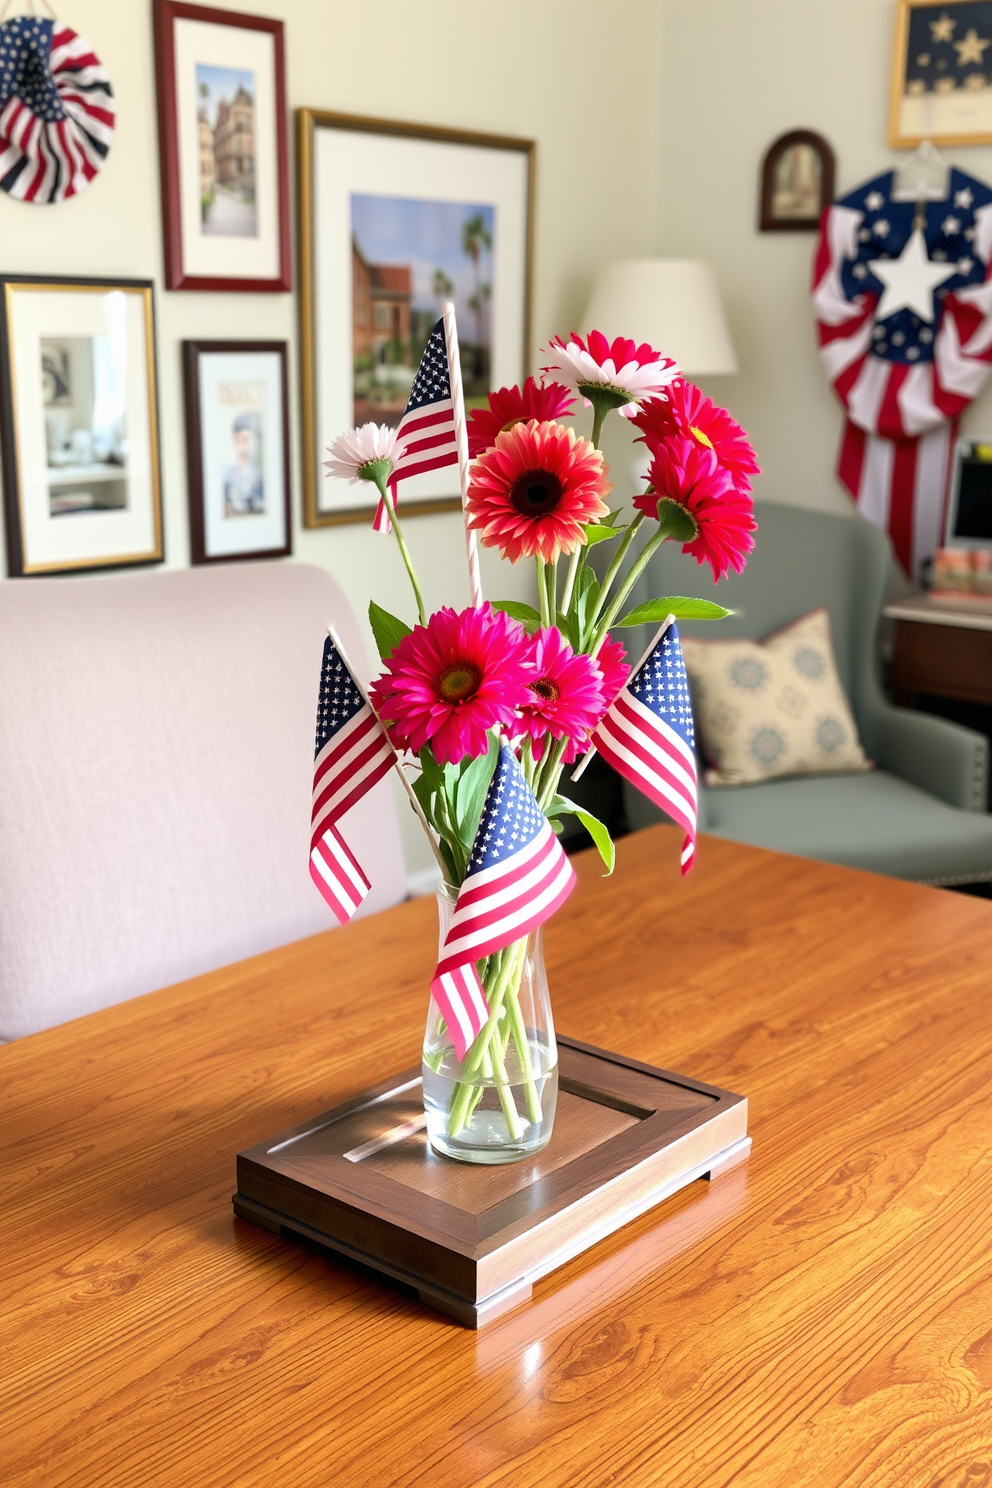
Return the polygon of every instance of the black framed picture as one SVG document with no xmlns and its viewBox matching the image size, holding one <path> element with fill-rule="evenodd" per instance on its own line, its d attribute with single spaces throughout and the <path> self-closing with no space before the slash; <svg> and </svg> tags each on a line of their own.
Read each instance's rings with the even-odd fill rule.
<svg viewBox="0 0 992 1488">
<path fill-rule="evenodd" d="M 770 145 L 763 159 L 761 174 L 759 226 L 761 231 L 817 231 L 823 210 L 833 199 L 836 161 L 832 147 L 823 136 L 811 130 L 799 129 L 783 134 Z"/>
<path fill-rule="evenodd" d="M 0 275 L 0 410 L 8 573 L 21 576 L 158 562 L 164 557 L 158 426 L 153 290 L 149 281 Z"/>
<path fill-rule="evenodd" d="M 291 553 L 291 517 L 288 418 L 287 346 L 285 342 L 187 341 L 183 343 L 191 554 L 193 564 L 286 556 Z"/>
</svg>

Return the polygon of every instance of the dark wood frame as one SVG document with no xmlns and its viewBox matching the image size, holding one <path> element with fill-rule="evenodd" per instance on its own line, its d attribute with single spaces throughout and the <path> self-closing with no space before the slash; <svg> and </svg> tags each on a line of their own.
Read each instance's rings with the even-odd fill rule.
<svg viewBox="0 0 992 1488">
<path fill-rule="evenodd" d="M 888 142 L 890 148 L 911 148 L 920 145 L 925 137 L 921 135 L 901 135 L 899 129 L 899 113 L 904 84 L 908 48 L 909 18 L 910 10 L 918 8 L 939 8 L 939 0 L 897 0 L 895 18 L 889 103 Z M 992 144 L 992 132 L 981 133 L 943 134 L 936 132 L 930 137 L 934 144 L 948 146 Z M 954 0 L 959 4 L 973 3 L 973 0 Z"/>
<path fill-rule="evenodd" d="M 524 302 L 522 336 L 522 368 L 525 376 L 529 365 L 531 328 L 536 157 L 536 142 L 528 139 L 303 108 L 297 111 L 297 145 L 299 246 L 302 476 L 304 503 L 304 526 L 309 528 L 357 522 L 371 517 L 367 506 L 333 513 L 320 512 L 317 498 L 318 462 L 315 396 L 316 379 L 314 334 L 313 141 L 316 128 L 330 128 L 361 133 L 391 135 L 473 147 L 517 151 L 527 156 L 527 182 Z M 460 498 L 454 497 L 407 504 L 406 517 L 460 509 Z"/>
<path fill-rule="evenodd" d="M 534 1282 L 698 1178 L 717 1179 L 749 1157 L 747 1098 L 559 1035 L 559 1106 L 551 1141 L 543 1153 L 510 1166 L 476 1167 L 433 1154 L 425 1142 L 420 1066 L 410 1070 L 305 1123 L 238 1154 L 234 1212 L 273 1231 L 314 1240 L 417 1290 L 423 1301 L 475 1328 L 528 1299 Z"/>
<path fill-rule="evenodd" d="M 36 275 L 0 274 L 0 467 L 3 473 L 7 569 L 10 578 L 155 564 L 164 560 L 164 539 L 155 321 L 153 281 L 138 279 Z M 11 354 L 8 300 L 12 288 L 49 290 L 61 288 L 74 293 L 93 289 L 140 291 L 143 295 L 146 365 L 148 384 L 151 476 L 155 545 L 151 553 L 92 560 L 26 565 L 23 540 L 22 499 L 16 409 L 18 390 Z"/>
<path fill-rule="evenodd" d="M 763 158 L 761 172 L 759 229 L 763 231 L 818 232 L 823 209 L 833 200 L 835 177 L 835 154 L 829 142 L 817 132 L 798 128 L 779 137 L 768 147 Z M 799 144 L 809 145 L 819 156 L 821 165 L 820 200 L 817 218 L 779 218 L 772 215 L 772 201 L 774 169 L 780 155 L 787 149 Z"/>
<path fill-rule="evenodd" d="M 292 550 L 292 507 L 290 489 L 288 362 L 287 342 L 281 341 L 187 341 L 182 342 L 183 360 L 191 564 L 198 565 L 290 556 Z M 258 353 L 279 355 L 281 369 L 282 455 L 284 510 L 286 541 L 283 546 L 240 553 L 211 555 L 206 552 L 203 467 L 203 431 L 200 414 L 200 389 L 199 362 L 202 355 L 213 353 Z"/>
<path fill-rule="evenodd" d="M 292 259 L 290 225 L 284 30 L 283 21 L 173 0 L 154 0 L 154 25 L 166 288 L 175 290 L 238 292 L 282 292 L 292 290 Z M 175 79 L 175 53 L 173 23 L 177 18 L 271 33 L 274 39 L 277 185 L 279 224 L 279 274 L 265 279 L 188 275 L 183 266 L 178 130 Z"/>
</svg>

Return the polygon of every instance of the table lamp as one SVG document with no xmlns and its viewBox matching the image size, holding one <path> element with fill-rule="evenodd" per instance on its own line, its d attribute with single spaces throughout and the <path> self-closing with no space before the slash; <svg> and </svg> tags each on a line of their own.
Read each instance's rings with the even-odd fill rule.
<svg viewBox="0 0 992 1488">
<path fill-rule="evenodd" d="M 696 260 L 672 259 L 631 259 L 609 262 L 599 272 L 583 320 L 583 330 L 597 328 L 611 339 L 619 334 L 648 342 L 660 353 L 674 358 L 685 375 L 692 377 L 737 373 L 738 366 L 715 280 L 708 263 Z"/>
</svg>

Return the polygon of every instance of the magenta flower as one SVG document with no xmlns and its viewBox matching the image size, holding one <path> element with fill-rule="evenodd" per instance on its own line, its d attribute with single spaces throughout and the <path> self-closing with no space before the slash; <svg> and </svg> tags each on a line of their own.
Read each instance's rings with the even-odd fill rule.
<svg viewBox="0 0 992 1488">
<path fill-rule="evenodd" d="M 551 627 L 536 631 L 531 640 L 528 660 L 530 665 L 529 698 L 520 708 L 523 733 L 531 738 L 534 758 L 542 758 L 547 737 L 570 740 L 564 761 L 572 762 L 584 746 L 590 731 L 605 709 L 602 675 L 595 663 L 587 655 L 574 653 L 557 628 Z"/>
<path fill-rule="evenodd" d="M 626 652 L 622 643 L 608 636 L 594 659 L 595 664 L 601 675 L 604 698 L 604 712 L 615 699 L 628 680 L 631 670 L 626 659 Z"/>
<path fill-rule="evenodd" d="M 400 642 L 387 659 L 385 672 L 370 688 L 371 699 L 397 748 L 418 752 L 429 743 L 438 762 L 456 764 L 465 758 L 485 755 L 490 743 L 489 729 L 514 725 L 517 709 L 529 701 L 528 641 L 521 626 L 487 604 L 458 613 L 446 606 L 431 616 L 426 626 L 418 626 Z"/>
<path fill-rule="evenodd" d="M 738 573 L 745 569 L 746 555 L 755 547 L 751 532 L 756 530 L 751 496 L 736 489 L 731 474 L 720 466 L 713 450 L 690 439 L 674 436 L 656 447 L 648 475 L 650 485 L 646 492 L 634 498 L 633 505 L 653 517 L 658 517 L 659 502 L 679 506 L 691 520 L 694 530 L 692 538 L 684 543 L 682 551 L 693 555 L 699 564 L 709 561 L 716 581 L 727 575 L 731 567 Z"/>
</svg>

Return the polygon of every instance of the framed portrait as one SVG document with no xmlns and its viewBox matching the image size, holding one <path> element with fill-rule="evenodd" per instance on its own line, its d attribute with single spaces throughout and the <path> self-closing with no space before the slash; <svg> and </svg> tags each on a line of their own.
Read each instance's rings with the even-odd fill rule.
<svg viewBox="0 0 992 1488">
<path fill-rule="evenodd" d="M 0 411 L 8 571 L 11 577 L 157 562 L 164 557 L 163 543 L 152 284 L 147 281 L 0 276 Z"/>
<path fill-rule="evenodd" d="M 167 289 L 223 291 L 286 291 L 292 287 L 288 183 L 283 22 L 276 20 L 172 0 L 154 0 L 154 18 L 166 281 Z"/>
<path fill-rule="evenodd" d="M 321 464 L 327 447 L 340 431 L 370 421 L 398 426 L 428 337 L 447 300 L 455 303 L 466 407 L 483 404 L 488 391 L 520 380 L 528 363 L 534 151 L 533 141 L 305 110 L 298 113 L 301 294 L 302 411 L 304 519 L 307 526 L 364 520 L 378 500 L 362 486 L 325 478 Z M 454 509 L 460 502 L 456 467 L 408 478 L 400 492 L 406 514 Z"/>
<path fill-rule="evenodd" d="M 950 0 L 945 5 L 928 0 L 897 0 L 890 99 L 889 144 L 893 147 L 915 147 L 925 140 L 947 145 L 992 143 L 992 0 Z"/>
<path fill-rule="evenodd" d="M 190 341 L 183 342 L 191 548 L 193 564 L 287 556 L 291 551 L 291 518 L 288 426 L 287 349 L 286 342 Z"/>
<path fill-rule="evenodd" d="M 794 130 L 779 137 L 768 147 L 762 164 L 759 226 L 761 231 L 817 231 L 822 211 L 834 198 L 835 160 L 832 148 L 824 137 L 811 130 Z"/>
</svg>

